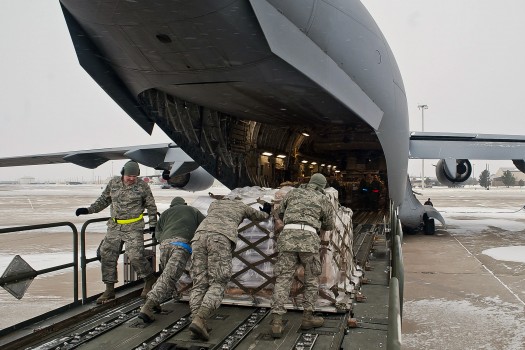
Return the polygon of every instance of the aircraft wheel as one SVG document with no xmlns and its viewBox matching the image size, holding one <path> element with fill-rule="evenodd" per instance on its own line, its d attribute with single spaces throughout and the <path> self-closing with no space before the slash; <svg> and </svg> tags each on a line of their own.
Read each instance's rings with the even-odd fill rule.
<svg viewBox="0 0 525 350">
<path fill-rule="evenodd" d="M 402 228 L 403 234 L 412 235 L 418 234 L 417 233 L 418 231 L 414 229 L 409 228 L 405 226 L 402 226 Z"/>
<path fill-rule="evenodd" d="M 435 224 L 434 219 L 429 219 L 425 221 L 423 229 L 425 235 L 433 235 L 435 232 Z"/>
</svg>

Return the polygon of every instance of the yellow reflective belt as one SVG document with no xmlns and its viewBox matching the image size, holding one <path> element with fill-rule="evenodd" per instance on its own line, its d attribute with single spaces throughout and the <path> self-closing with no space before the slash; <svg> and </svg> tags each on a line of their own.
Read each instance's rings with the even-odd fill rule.
<svg viewBox="0 0 525 350">
<path fill-rule="evenodd" d="M 143 214 L 140 214 L 140 216 L 136 218 L 126 219 L 122 219 L 112 218 L 114 222 L 118 223 L 119 224 L 128 224 L 133 223 L 139 221 L 143 219 Z"/>
</svg>

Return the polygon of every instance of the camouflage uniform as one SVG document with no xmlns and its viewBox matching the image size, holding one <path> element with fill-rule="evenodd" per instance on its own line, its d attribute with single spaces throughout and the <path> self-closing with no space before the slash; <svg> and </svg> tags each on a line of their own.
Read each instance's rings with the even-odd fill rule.
<svg viewBox="0 0 525 350">
<path fill-rule="evenodd" d="M 226 286 L 231 276 L 232 270 L 232 252 L 236 244 L 239 224 L 246 218 L 256 221 L 268 219 L 268 214 L 250 207 L 239 200 L 222 199 L 214 202 L 210 205 L 207 216 L 198 228 L 192 241 L 193 252 L 192 257 L 191 276 L 193 281 L 193 285 L 190 296 L 190 306 L 193 317 L 198 316 L 205 319 L 211 316 L 212 312 L 220 306 Z"/>
<path fill-rule="evenodd" d="M 184 200 L 179 197 L 175 197 L 172 201 L 170 208 L 163 212 L 156 227 L 156 237 L 161 242 L 160 247 L 160 261 L 163 272 L 156 282 L 153 288 L 147 295 L 147 300 L 152 300 L 155 304 L 159 304 L 171 295 L 176 289 L 176 283 L 181 276 L 191 255 L 191 251 L 190 242 L 194 235 L 194 232 L 205 217 L 198 209 L 186 205 Z"/>
<path fill-rule="evenodd" d="M 317 185 L 311 183 L 292 190 L 285 196 L 280 207 L 280 215 L 283 219 L 285 226 L 277 240 L 278 257 L 274 270 L 276 281 L 272 298 L 272 314 L 283 315 L 286 311 L 284 305 L 288 300 L 293 277 L 298 264 L 304 265 L 304 283 L 305 287 L 303 307 L 305 311 L 313 311 L 317 299 L 319 282 L 318 277 L 321 273 L 321 265 L 319 252 L 320 240 L 318 233 L 323 230 L 329 231 L 335 229 L 334 214 L 334 209 L 323 189 Z M 304 229 L 286 228 L 289 224 L 307 225 L 318 232 L 313 232 Z"/>
<path fill-rule="evenodd" d="M 88 209 L 89 214 L 100 212 L 110 205 L 110 218 L 107 223 L 107 233 L 100 247 L 102 279 L 105 284 L 118 282 L 117 265 L 121 240 L 126 243 L 125 249 L 133 267 L 136 271 L 139 278 L 143 278 L 152 274 L 152 269 L 144 255 L 144 244 L 143 231 L 145 226 L 144 219 L 128 224 L 118 224 L 113 219 L 130 219 L 139 217 L 147 208 L 150 227 L 155 227 L 157 222 L 157 208 L 149 185 L 142 180 L 137 178 L 136 182 L 132 185 L 124 185 L 122 178 L 118 176 L 111 179 L 99 198 Z"/>
</svg>

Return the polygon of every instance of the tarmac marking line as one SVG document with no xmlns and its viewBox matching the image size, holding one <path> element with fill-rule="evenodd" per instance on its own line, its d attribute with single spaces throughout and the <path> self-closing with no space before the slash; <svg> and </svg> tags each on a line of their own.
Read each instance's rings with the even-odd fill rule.
<svg viewBox="0 0 525 350">
<path fill-rule="evenodd" d="M 523 305 L 525 306 L 525 302 L 515 293 L 499 278 L 484 264 L 471 252 L 452 234 L 450 235 L 470 254 L 479 262 L 484 269 L 488 272 L 503 286 Z"/>
</svg>

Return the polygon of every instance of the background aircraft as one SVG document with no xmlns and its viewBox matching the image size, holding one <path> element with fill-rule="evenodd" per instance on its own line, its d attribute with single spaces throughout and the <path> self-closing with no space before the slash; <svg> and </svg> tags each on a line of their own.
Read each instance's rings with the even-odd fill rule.
<svg viewBox="0 0 525 350">
<path fill-rule="evenodd" d="M 478 134 L 456 133 L 412 132 L 410 136 L 409 155 L 411 159 L 439 159 L 436 165 L 436 176 L 439 182 L 446 186 L 459 186 L 470 178 L 473 170 L 471 160 L 512 160 L 514 164 L 520 171 L 525 172 L 525 164 L 523 158 L 525 151 L 525 136 L 513 135 Z M 426 234 L 434 234 L 434 219 L 446 226 L 445 220 L 435 208 L 422 205 L 415 196 L 408 180 L 403 201 L 399 208 L 399 217 L 404 227 L 409 231 L 423 229 Z"/>
<path fill-rule="evenodd" d="M 525 136 L 517 135 L 476 134 L 457 133 L 412 132 L 410 138 L 410 159 L 440 159 L 436 165 L 436 176 L 440 183 L 449 186 L 460 184 L 468 180 L 472 172 L 472 165 L 470 160 L 512 160 L 514 164 L 520 171 L 525 172 L 525 162 L 523 158 L 525 151 Z"/>
<path fill-rule="evenodd" d="M 129 159 L 137 161 L 139 163 L 152 168 L 163 171 L 162 177 L 170 186 L 189 191 L 198 191 L 205 190 L 212 186 L 215 179 L 212 176 L 196 163 L 174 143 L 166 144 L 140 145 L 125 147 L 84 150 L 45 154 L 13 157 L 0 159 L 0 167 L 5 167 L 48 164 L 72 163 L 86 168 L 93 169 L 110 160 Z"/>
</svg>

